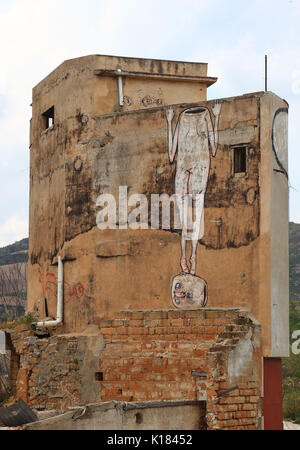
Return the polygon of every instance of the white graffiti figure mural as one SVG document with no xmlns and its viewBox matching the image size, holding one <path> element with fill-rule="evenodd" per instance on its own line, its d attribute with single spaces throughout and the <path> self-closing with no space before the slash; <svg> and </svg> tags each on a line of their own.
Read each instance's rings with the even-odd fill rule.
<svg viewBox="0 0 300 450">
<path fill-rule="evenodd" d="M 202 285 L 194 291 L 208 294 L 205 281 L 198 277 L 192 281 L 190 277 L 194 277 L 196 272 L 197 244 L 204 234 L 204 202 L 210 167 L 211 158 L 216 156 L 218 145 L 218 127 L 221 108 L 221 102 L 217 100 L 212 108 L 214 119 L 209 109 L 203 106 L 195 107 L 184 110 L 180 115 L 173 134 L 172 123 L 174 115 L 174 109 L 168 109 L 166 113 L 168 128 L 168 144 L 169 160 L 172 165 L 177 154 L 175 185 L 175 192 L 178 200 L 177 205 L 180 212 L 182 230 L 181 241 L 181 257 L 180 264 L 182 271 L 182 275 L 186 275 L 186 283 L 193 286 L 197 281 Z M 192 250 L 190 260 L 190 267 L 188 267 L 186 252 L 186 243 L 190 240 L 192 244 Z M 176 307 L 180 307 L 179 295 L 175 298 L 173 287 L 172 292 L 172 299 Z M 194 298 L 194 304 L 205 306 L 207 300 L 202 298 L 198 300 Z"/>
</svg>

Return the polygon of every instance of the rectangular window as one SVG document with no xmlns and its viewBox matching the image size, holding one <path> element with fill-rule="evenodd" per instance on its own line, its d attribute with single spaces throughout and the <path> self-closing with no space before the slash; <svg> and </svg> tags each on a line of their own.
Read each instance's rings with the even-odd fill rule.
<svg viewBox="0 0 300 450">
<path fill-rule="evenodd" d="M 243 146 L 244 147 L 237 147 L 233 148 L 233 153 L 234 151 L 233 158 L 234 173 L 246 173 L 246 161 L 247 151 L 247 147 Z"/>
<path fill-rule="evenodd" d="M 45 130 L 49 128 L 54 125 L 54 106 L 53 106 L 47 110 L 47 111 L 42 114 L 43 118 L 43 123 L 44 127 L 43 127 Z"/>
</svg>

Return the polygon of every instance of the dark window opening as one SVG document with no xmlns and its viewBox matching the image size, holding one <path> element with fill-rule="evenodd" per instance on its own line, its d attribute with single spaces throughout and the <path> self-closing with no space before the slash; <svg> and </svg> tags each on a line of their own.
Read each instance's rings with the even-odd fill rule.
<svg viewBox="0 0 300 450">
<path fill-rule="evenodd" d="M 140 413 L 138 413 L 135 415 L 136 421 L 137 424 L 141 424 L 143 421 L 143 415 Z"/>
<path fill-rule="evenodd" d="M 246 147 L 236 147 L 233 149 L 234 153 L 234 173 L 246 173 Z"/>
<path fill-rule="evenodd" d="M 95 380 L 98 381 L 103 381 L 103 373 L 101 372 L 95 372 Z"/>
<path fill-rule="evenodd" d="M 44 121 L 44 129 L 47 129 L 54 125 L 54 106 L 53 106 L 47 110 L 47 111 L 42 114 Z"/>
</svg>

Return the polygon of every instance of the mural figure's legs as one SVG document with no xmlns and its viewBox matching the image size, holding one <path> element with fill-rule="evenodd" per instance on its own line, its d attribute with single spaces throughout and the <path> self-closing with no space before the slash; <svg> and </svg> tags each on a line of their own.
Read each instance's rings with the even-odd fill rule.
<svg viewBox="0 0 300 450">
<path fill-rule="evenodd" d="M 182 230 L 181 239 L 181 254 L 180 265 L 183 273 L 189 274 L 189 268 L 187 264 L 186 247 L 186 242 L 188 238 L 188 232 L 187 209 L 185 204 L 186 200 L 185 195 L 188 194 L 189 178 L 190 176 L 189 171 L 183 170 L 185 171 L 178 171 L 176 175 L 175 183 L 176 187 L 176 191 L 178 202 L 177 206 L 180 213 L 180 218 Z"/>
<path fill-rule="evenodd" d="M 184 273 L 189 273 L 189 269 L 187 264 L 186 251 L 186 230 L 183 229 L 182 231 L 181 242 L 181 258 L 180 262 L 181 268 Z"/>
<path fill-rule="evenodd" d="M 189 171 L 186 171 L 187 175 L 185 191 L 185 195 L 180 195 L 181 203 L 178 207 L 180 209 L 182 229 L 181 242 L 181 258 L 180 263 L 183 273 L 189 273 L 194 276 L 196 272 L 197 252 L 198 239 L 201 239 L 204 233 L 204 197 L 205 193 L 195 193 L 195 189 L 193 189 L 193 173 Z M 192 250 L 190 258 L 190 270 L 187 264 L 186 245 L 188 240 L 192 242 Z M 194 194 L 190 194 L 190 191 L 194 191 Z"/>
<path fill-rule="evenodd" d="M 197 250 L 198 240 L 201 239 L 204 233 L 204 194 L 196 194 L 196 198 L 193 199 L 192 208 L 192 212 L 193 230 L 190 238 L 192 245 L 192 250 L 190 260 L 190 274 L 194 276 L 196 272 L 197 256 Z"/>
<path fill-rule="evenodd" d="M 198 240 L 192 240 L 192 253 L 190 259 L 190 265 L 191 265 L 190 269 L 190 273 L 191 275 L 195 275 L 196 271 L 196 267 L 197 257 L 196 258 L 197 248 Z"/>
</svg>

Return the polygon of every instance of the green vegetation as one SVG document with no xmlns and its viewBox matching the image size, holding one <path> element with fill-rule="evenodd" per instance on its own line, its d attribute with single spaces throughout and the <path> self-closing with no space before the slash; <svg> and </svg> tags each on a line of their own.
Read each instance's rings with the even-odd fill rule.
<svg viewBox="0 0 300 450">
<path fill-rule="evenodd" d="M 300 388 L 296 389 L 291 386 L 289 388 L 285 387 L 284 389 L 285 389 L 283 396 L 283 416 L 285 420 L 292 421 L 298 424 L 300 424 Z"/>
<path fill-rule="evenodd" d="M 290 259 L 289 263 L 290 267 L 290 298 L 294 300 L 300 300 L 300 225 L 292 222 L 289 225 L 289 250 L 290 254 L 289 259 Z"/>
<path fill-rule="evenodd" d="M 27 315 L 20 317 L 19 318 L 17 321 L 18 324 L 23 324 L 21 323 L 28 324 L 34 329 L 36 328 L 36 326 L 34 322 L 38 321 L 37 320 L 35 317 L 30 314 L 27 314 Z"/>
<path fill-rule="evenodd" d="M 300 355 L 294 355 L 291 351 L 290 358 L 283 358 L 283 367 L 282 371 L 283 377 L 283 416 L 284 418 L 300 424 Z M 294 330 L 300 330 L 300 301 L 292 301 L 290 304 L 290 338 Z"/>
<path fill-rule="evenodd" d="M 22 315 L 22 316 L 17 317 L 13 318 L 9 317 L 10 318 L 4 318 L 6 319 L 1 322 L 0 320 L 0 323 L 2 327 L 9 324 L 9 328 L 11 329 L 23 324 L 27 325 L 27 328 L 30 329 L 30 328 L 34 330 L 36 329 L 36 323 L 38 319 L 30 314 L 24 315 L 24 311 Z"/>
</svg>

